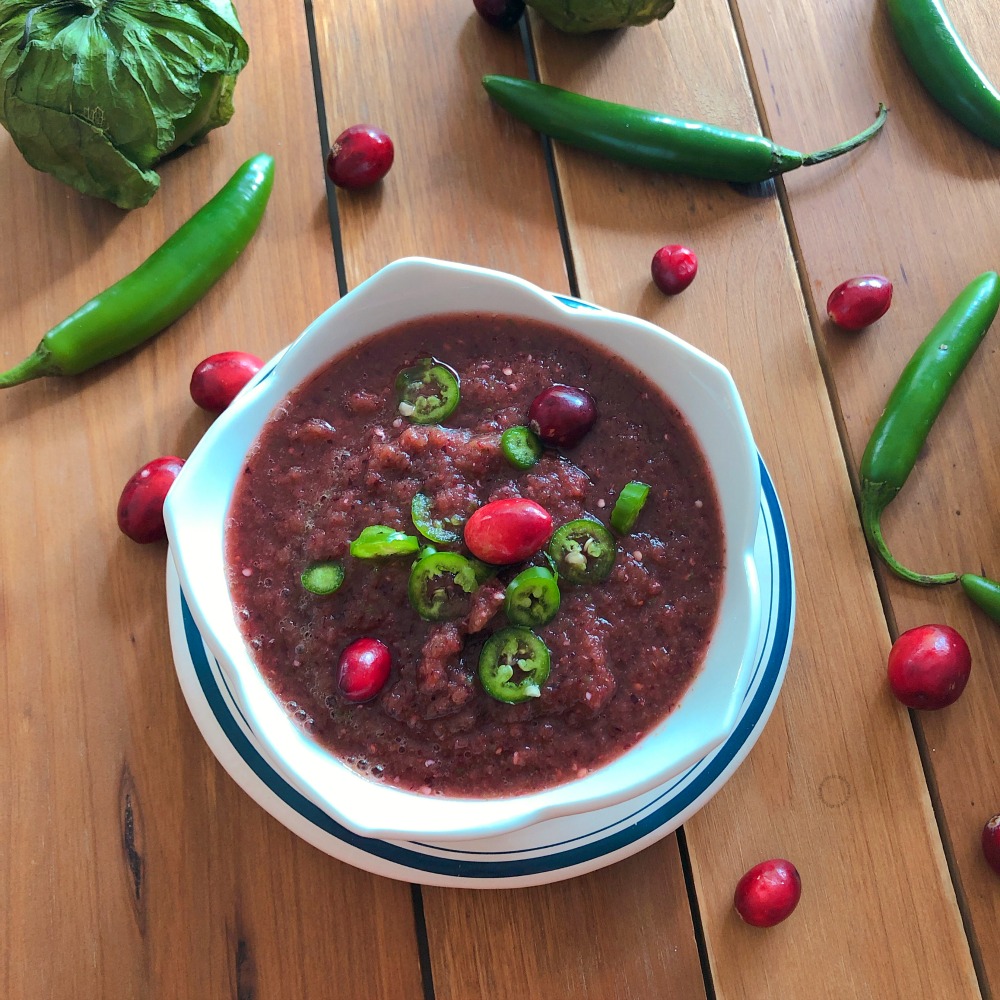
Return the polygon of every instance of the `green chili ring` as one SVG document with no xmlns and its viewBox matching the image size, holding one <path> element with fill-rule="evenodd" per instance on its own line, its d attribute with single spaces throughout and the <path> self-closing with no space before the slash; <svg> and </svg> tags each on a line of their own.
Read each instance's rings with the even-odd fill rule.
<svg viewBox="0 0 1000 1000">
<path fill-rule="evenodd" d="M 449 366 L 433 358 L 425 358 L 418 363 L 399 372 L 395 382 L 400 414 L 418 424 L 430 424 L 441 423 L 457 409 L 460 398 L 460 379 L 458 373 Z"/>
<path fill-rule="evenodd" d="M 508 428 L 502 433 L 500 443 L 502 452 L 505 458 L 514 468 L 524 471 L 534 466 L 540 458 L 543 452 L 543 446 L 535 433 L 529 427 L 520 425 Z"/>
<path fill-rule="evenodd" d="M 520 627 L 510 627 L 496 631 L 485 643 L 479 661 L 479 678 L 486 693 L 497 700 L 509 704 L 518 704 L 541 696 L 541 690 L 550 673 L 550 653 L 543 640 L 528 629 Z"/>
<path fill-rule="evenodd" d="M 418 560 L 411 569 L 408 584 L 408 596 L 411 605 L 425 621 L 442 621 L 458 618 L 467 611 L 469 603 L 468 598 L 479 585 L 476 567 L 463 555 L 453 552 L 433 552 Z"/>
<path fill-rule="evenodd" d="M 627 535 L 632 531 L 639 515 L 645 506 L 650 492 L 650 485 L 641 482 L 631 481 L 623 488 L 616 501 L 610 517 L 610 522 L 613 529 L 621 535 Z"/>
<path fill-rule="evenodd" d="M 350 543 L 350 554 L 356 558 L 367 559 L 413 554 L 419 550 L 419 541 L 416 537 L 383 525 L 375 525 L 364 528 L 357 538 Z"/>
<path fill-rule="evenodd" d="M 560 609 L 561 598 L 556 577 L 550 569 L 536 566 L 528 568 L 517 575 L 508 585 L 505 592 L 505 614 L 512 624 L 531 628 L 545 625 L 554 618 Z"/>
<path fill-rule="evenodd" d="M 547 548 L 547 554 L 554 562 L 559 576 L 574 584 L 579 585 L 605 581 L 612 571 L 617 552 L 615 540 L 611 533 L 601 522 L 587 518 L 582 518 L 565 523 L 554 532 Z"/>
<path fill-rule="evenodd" d="M 136 348 L 166 328 L 197 303 L 233 264 L 258 229 L 273 186 L 274 159 L 263 153 L 244 162 L 227 184 L 136 269 L 105 290 L 46 333 L 32 355 L 0 375 L 0 389 L 45 376 L 74 376 Z"/>
<path fill-rule="evenodd" d="M 300 580 L 304 589 L 318 596 L 327 596 L 337 591 L 343 583 L 345 576 L 344 567 L 337 561 L 319 561 L 311 564 L 302 572 Z"/>
<path fill-rule="evenodd" d="M 414 525 L 420 534 L 430 541 L 442 545 L 454 544 L 461 541 L 461 533 L 447 526 L 445 520 L 434 518 L 431 513 L 431 499 L 424 494 L 416 493 L 411 502 L 411 518 Z M 455 527 L 461 527 L 461 519 L 454 519 Z"/>
</svg>

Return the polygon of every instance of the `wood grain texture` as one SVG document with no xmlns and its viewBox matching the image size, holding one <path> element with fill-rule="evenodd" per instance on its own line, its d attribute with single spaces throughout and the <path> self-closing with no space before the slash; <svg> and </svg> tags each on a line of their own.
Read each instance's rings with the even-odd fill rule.
<svg viewBox="0 0 1000 1000">
<path fill-rule="evenodd" d="M 787 188 L 791 214 L 818 335 L 842 424 L 846 448 L 855 471 L 870 432 L 905 361 L 958 293 L 977 274 L 1000 267 L 995 221 L 1000 211 L 1000 154 L 947 116 L 925 92 L 895 42 L 883 5 L 850 0 L 835 6 L 782 4 L 782 17 L 765 16 L 754 4 L 738 4 L 768 121 L 794 142 L 815 143 L 861 122 L 880 98 L 892 108 L 885 133 L 830 184 L 816 175 L 788 176 Z M 947 711 L 915 715 L 927 752 L 946 839 L 969 912 L 974 943 L 992 994 L 1000 994 L 1000 951 L 995 944 L 1000 922 L 1000 894 L 981 855 L 978 836 L 985 821 L 1000 809 L 1000 673 L 1000 629 L 953 588 L 922 590 L 886 574 L 880 565 L 897 631 L 929 622 L 944 622 L 958 629 L 970 643 L 975 666 L 965 696 Z M 911 477 L 882 520 L 888 541 L 900 561 L 921 570 L 1000 573 L 1000 531 L 995 502 L 1000 475 L 997 447 L 996 383 L 1000 375 L 1000 326 L 995 324 L 937 421 Z M 842 278 L 868 271 L 883 272 L 896 283 L 892 310 L 862 335 L 845 335 L 824 322 L 825 297 Z M 1000 80 L 1000 43 L 993 28 L 996 8 L 984 0 L 949 0 L 946 9 L 989 78 Z M 821 61 L 808 56 L 819 46 L 825 54 Z"/>
<path fill-rule="evenodd" d="M 0 601 L 4 710 L 0 715 L 0 756 L 7 779 L 0 794 L 0 887 L 3 897 L 0 993 L 17 999 L 231 997 L 419 997 L 421 984 L 409 888 L 356 871 L 310 848 L 258 808 L 217 765 L 188 714 L 173 672 L 166 623 L 163 545 L 137 547 L 118 534 L 114 513 L 120 490 L 135 468 L 160 453 L 187 455 L 209 422 L 187 395 L 190 371 L 209 352 L 236 347 L 267 356 L 286 343 L 337 296 L 305 20 L 299 7 L 245 2 L 239 5 L 253 57 L 237 88 L 235 120 L 201 146 L 162 166 L 163 187 L 148 206 L 128 214 L 79 195 L 25 165 L 6 133 L 0 133 L 0 169 L 5 191 L 0 268 L 0 310 L 5 318 L 4 366 L 29 353 L 45 330 L 133 267 L 218 189 L 244 159 L 263 148 L 277 155 L 276 186 L 260 233 L 223 281 L 171 330 L 141 351 L 76 380 L 38 382 L 5 391 L 0 400 L 0 467 L 5 489 L 0 534 Z"/>
<path fill-rule="evenodd" d="M 706 809 L 686 826 L 716 994 L 721 997 L 975 996 L 978 990 L 907 716 L 887 696 L 883 674 L 888 635 L 864 545 L 857 531 L 853 497 L 778 200 L 749 200 L 726 186 L 647 174 L 567 149 L 557 149 L 556 159 L 582 294 L 602 304 L 652 318 L 727 363 L 741 388 L 755 434 L 787 514 L 797 577 L 798 616 L 791 664 L 778 707 L 747 763 Z M 577 44 L 540 27 L 537 46 L 543 80 L 598 96 L 756 132 L 758 125 L 728 4 L 682 5 L 657 27 Z M 765 935 L 741 924 L 732 909 L 732 891 L 740 874 L 758 860 L 787 855 L 799 866 L 807 889 L 793 920 Z M 683 296 L 667 301 L 649 286 L 648 263 L 657 246 L 670 242 L 692 244 L 700 254 L 699 278 Z M 815 169 L 830 190 L 855 168 L 850 162 Z M 789 132 L 779 140 L 792 146 L 817 140 Z M 874 110 L 873 105 L 838 138 L 858 130 Z"/>
</svg>

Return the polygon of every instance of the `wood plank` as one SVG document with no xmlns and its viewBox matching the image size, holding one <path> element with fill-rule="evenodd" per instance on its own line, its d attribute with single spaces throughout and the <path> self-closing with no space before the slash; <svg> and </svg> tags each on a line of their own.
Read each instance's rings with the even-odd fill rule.
<svg viewBox="0 0 1000 1000">
<path fill-rule="evenodd" d="M 246 0 L 239 5 L 253 56 L 237 87 L 235 120 L 202 146 L 163 165 L 163 187 L 147 207 L 128 214 L 88 199 L 25 166 L 6 133 L 0 133 L 0 168 L 5 184 L 4 235 L 0 253 L 0 307 L 5 318 L 4 366 L 30 352 L 43 332 L 95 293 L 134 267 L 216 190 L 245 158 L 263 148 L 277 154 L 277 183 L 261 232 L 220 285 L 173 329 L 139 353 L 75 380 L 39 382 L 5 391 L 0 399 L 4 507 L 0 530 L 0 601 L 6 709 L 0 716 L 0 756 L 9 779 L 0 795 L 0 888 L 4 901 L 0 978 L 8 996 L 26 999 L 214 996 L 415 997 L 422 992 L 409 888 L 357 871 L 314 850 L 266 815 L 223 772 L 194 728 L 173 673 L 165 614 L 164 545 L 136 546 L 118 534 L 114 513 L 120 489 L 137 466 L 160 453 L 187 454 L 208 424 L 187 395 L 189 374 L 198 360 L 219 349 L 242 348 L 267 356 L 290 340 L 337 295 L 305 21 L 281 6 Z"/>
<path fill-rule="evenodd" d="M 835 6 L 782 4 L 784 17 L 775 17 L 749 4 L 739 4 L 768 119 L 790 143 L 821 143 L 861 123 L 879 98 L 891 106 L 889 124 L 876 145 L 825 181 L 820 175 L 789 175 L 787 190 L 813 313 L 822 318 L 827 294 L 843 277 L 872 270 L 887 274 L 895 283 L 894 304 L 885 318 L 861 335 L 847 336 L 821 321 L 816 328 L 842 418 L 846 446 L 855 470 L 871 430 L 904 363 L 960 289 L 979 272 L 998 268 L 994 220 L 1000 213 L 1000 154 L 952 120 L 926 94 L 895 43 L 884 7 L 853 0 Z M 973 654 L 973 674 L 963 699 L 946 711 L 915 716 L 926 743 L 944 826 L 989 988 L 1000 994 L 1000 951 L 994 946 L 1000 919 L 1000 895 L 980 854 L 979 833 L 987 818 L 1000 810 L 1000 729 L 1000 685 L 994 665 L 1000 657 L 1000 629 L 953 587 L 927 591 L 889 576 L 886 582 L 897 631 L 934 621 L 950 624 L 967 637 Z M 883 518 L 887 539 L 902 563 L 927 571 L 1000 572 L 1000 549 L 994 499 L 1000 487 L 1000 459 L 996 450 L 995 387 L 1000 371 L 999 328 L 994 327 L 933 429 L 910 480 Z M 988 77 L 1000 81 L 1000 44 L 993 29 L 996 8 L 985 0 L 948 0 L 947 10 Z M 826 53 L 822 66 L 808 55 L 817 45 Z M 875 659 L 870 668 L 880 675 L 884 662 Z"/>
<path fill-rule="evenodd" d="M 582 293 L 603 305 L 647 316 L 728 363 L 743 391 L 751 423 L 786 510 L 797 572 L 798 622 L 788 678 L 774 715 L 747 763 L 713 801 L 686 826 L 716 994 L 720 997 L 976 996 L 977 985 L 907 717 L 886 698 L 883 672 L 889 637 L 863 542 L 857 530 L 852 492 L 778 201 L 749 200 L 723 185 L 651 175 L 560 148 L 557 163 Z M 681 5 L 659 26 L 579 42 L 542 28 L 537 35 L 542 79 L 597 96 L 756 132 L 758 125 L 728 4 Z M 754 862 L 779 854 L 795 860 L 805 878 L 804 898 L 792 920 L 766 934 L 741 924 L 732 909 L 732 892 L 739 875 Z M 649 284 L 648 263 L 659 244 L 684 241 L 699 251 L 702 268 L 694 285 L 679 298 L 666 301 Z M 811 182 L 834 192 L 850 166 L 818 168 Z M 639 862 L 619 890 L 627 897 L 652 890 L 639 884 Z M 800 70 L 819 49 L 802 46 L 790 29 L 783 46 L 801 50 Z M 874 112 L 868 100 L 847 134 Z M 761 22 L 773 17 L 770 8 L 757 11 Z M 799 135 L 780 137 L 793 146 Z"/>
<path fill-rule="evenodd" d="M 390 20 L 362 0 L 335 3 L 316 3 L 319 44 L 330 136 L 355 121 L 374 120 L 394 136 L 397 160 L 379 191 L 337 197 L 349 286 L 396 257 L 416 253 L 489 266 L 512 272 L 558 292 L 567 290 L 565 267 L 539 141 L 490 105 L 478 81 L 484 72 L 526 73 L 519 36 L 489 29 L 468 6 L 437 2 L 396 8 Z M 692 998 L 703 994 L 703 982 L 674 838 L 650 851 L 641 869 L 625 866 L 564 885 L 495 893 L 426 889 L 423 894 L 437 1000 L 487 994 L 494 998 L 653 995 L 670 984 Z M 661 939 L 649 950 L 621 962 L 622 948 L 639 937 L 664 897 L 671 900 Z M 594 915 L 615 913 L 615 929 L 600 929 L 608 944 L 599 944 Z M 633 870 L 627 905 L 622 902 L 621 875 Z M 638 891 L 653 860 L 656 888 Z M 524 930 L 519 962 L 510 961 L 520 928 Z"/>
</svg>

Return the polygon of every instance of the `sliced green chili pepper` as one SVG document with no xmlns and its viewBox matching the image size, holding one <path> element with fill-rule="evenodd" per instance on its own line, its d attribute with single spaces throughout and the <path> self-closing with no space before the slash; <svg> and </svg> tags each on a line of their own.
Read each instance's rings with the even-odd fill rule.
<svg viewBox="0 0 1000 1000">
<path fill-rule="evenodd" d="M 350 554 L 356 558 L 367 559 L 412 554 L 419 550 L 419 541 L 416 537 L 384 525 L 375 525 L 364 528 L 359 535 L 350 545 Z"/>
<path fill-rule="evenodd" d="M 543 448 L 539 439 L 528 426 L 515 426 L 507 429 L 502 433 L 500 441 L 502 453 L 508 462 L 517 469 L 524 470 L 531 468 L 537 463 L 543 452 Z"/>
<path fill-rule="evenodd" d="M 496 631 L 486 642 L 481 653 L 479 663 L 479 677 L 484 689 L 491 697 L 506 703 L 515 704 L 539 697 L 550 670 L 550 653 L 542 639 L 525 627 L 510 627 Z"/>
<path fill-rule="evenodd" d="M 530 567 L 520 573 L 508 584 L 505 594 L 505 613 L 510 622 L 515 625 L 531 627 L 539 627 L 551 621 L 558 612 L 561 601 L 557 580 L 552 571 L 544 567 Z"/>
<path fill-rule="evenodd" d="M 959 577 L 959 581 L 966 595 L 994 620 L 1000 623 L 1000 583 L 984 577 L 970 574 L 964 574 Z"/>
<path fill-rule="evenodd" d="M 887 0 L 889 17 L 898 42 L 910 66 L 934 99 L 961 124 L 995 147 L 1000 147 L 1000 93 L 973 58 L 954 26 L 941 0 Z"/>
<path fill-rule="evenodd" d="M 344 581 L 345 575 L 342 565 L 334 561 L 314 562 L 301 573 L 301 581 L 303 588 L 314 594 L 322 596 L 331 594 L 338 590 Z"/>
<path fill-rule="evenodd" d="M 411 504 L 411 517 L 414 525 L 421 535 L 433 542 L 444 545 L 453 544 L 461 540 L 461 533 L 447 526 L 447 521 L 434 518 L 431 512 L 431 499 L 424 494 L 418 493 L 413 496 Z M 462 518 L 448 520 L 460 529 L 462 522 Z"/>
<path fill-rule="evenodd" d="M 416 423 L 423 424 L 441 423 L 452 414 L 458 405 L 460 396 L 460 380 L 456 371 L 449 366 L 433 358 L 424 358 L 416 365 L 404 369 L 397 375 L 395 384 L 401 414 Z"/>
<path fill-rule="evenodd" d="M 135 270 L 105 290 L 49 331 L 29 357 L 0 375 L 0 389 L 41 377 L 79 374 L 137 347 L 167 327 L 201 299 L 235 261 L 258 228 L 273 186 L 273 157 L 261 153 L 242 165 L 228 183 Z"/>
<path fill-rule="evenodd" d="M 881 103 L 874 123 L 849 140 L 822 151 L 804 154 L 777 145 L 763 136 L 736 132 L 701 122 L 673 118 L 655 112 L 598 100 L 545 84 L 506 76 L 488 75 L 481 81 L 492 99 L 517 118 L 548 137 L 640 167 L 740 183 L 756 183 L 794 169 L 835 158 L 863 144 L 882 128 L 888 111 Z"/>
<path fill-rule="evenodd" d="M 643 482 L 631 481 L 623 488 L 615 504 L 610 517 L 610 522 L 615 531 L 622 535 L 627 534 L 631 532 L 640 513 L 646 504 L 651 487 Z"/>
<path fill-rule="evenodd" d="M 920 574 L 903 567 L 893 558 L 883 537 L 880 522 L 881 514 L 903 487 L 933 424 L 954 385 L 984 337 L 1000 307 L 1000 276 L 991 271 L 977 277 L 956 298 L 905 366 L 871 435 L 861 461 L 861 518 L 866 537 L 892 571 L 902 578 L 925 586 L 952 583 L 958 579 L 957 573 Z"/>
<path fill-rule="evenodd" d="M 602 582 L 610 575 L 616 555 L 616 543 L 611 533 L 602 523 L 586 518 L 569 521 L 555 531 L 548 545 L 547 552 L 556 565 L 559 576 L 575 584 Z"/>
<path fill-rule="evenodd" d="M 453 552 L 436 552 L 419 559 L 411 569 L 408 584 L 408 594 L 411 605 L 423 619 L 430 621 L 443 621 L 461 616 L 468 608 L 468 596 L 474 592 L 480 583 L 473 563 L 463 555 Z"/>
</svg>

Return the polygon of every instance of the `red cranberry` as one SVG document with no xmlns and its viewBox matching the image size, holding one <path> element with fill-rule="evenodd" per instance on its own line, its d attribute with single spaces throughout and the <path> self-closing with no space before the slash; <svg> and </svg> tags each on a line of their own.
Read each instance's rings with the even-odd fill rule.
<svg viewBox="0 0 1000 1000">
<path fill-rule="evenodd" d="M 652 258 L 651 275 L 655 284 L 664 294 L 675 295 L 681 292 L 691 284 L 697 274 L 698 262 L 696 254 L 690 249 L 680 245 L 667 245 L 659 249 Z"/>
<path fill-rule="evenodd" d="M 338 666 L 338 685 L 343 695 L 347 700 L 360 703 L 371 700 L 381 691 L 389 677 L 391 665 L 391 654 L 388 648 L 380 641 L 370 638 L 361 638 L 350 644 L 341 655 Z"/>
<path fill-rule="evenodd" d="M 893 287 L 888 278 L 880 275 L 864 275 L 844 281 L 833 290 L 827 301 L 827 312 L 830 319 L 834 324 L 846 330 L 855 331 L 860 330 L 874 323 L 888 311 L 892 299 Z"/>
<path fill-rule="evenodd" d="M 474 6 L 479 15 L 490 25 L 497 28 L 508 29 L 516 25 L 523 15 L 525 10 L 525 0 L 473 0 Z"/>
<path fill-rule="evenodd" d="M 262 367 L 263 361 L 254 355 L 239 351 L 229 351 L 215 354 L 205 359 L 196 366 L 192 375 L 189 388 L 193 400 L 200 407 L 214 413 L 220 413 L 227 408 L 236 396 Z"/>
<path fill-rule="evenodd" d="M 967 643 L 955 629 L 944 625 L 924 625 L 909 630 L 900 635 L 892 646 L 888 659 L 888 680 L 893 693 L 899 701 L 911 708 L 932 710 L 943 708 L 955 702 L 962 693 L 969 678 L 971 667 L 971 655 Z"/>
<path fill-rule="evenodd" d="M 153 460 L 142 467 L 128 480 L 122 492 L 117 509 L 117 519 L 120 530 L 132 540 L 144 544 L 160 540 L 166 537 L 163 511 L 164 499 L 184 464 L 184 460 L 174 456 L 165 456 Z"/>
<path fill-rule="evenodd" d="M 798 871 L 792 863 L 783 859 L 771 859 L 757 864 L 742 876 L 737 885 L 734 896 L 735 908 L 744 921 L 756 927 L 771 927 L 784 920 L 795 910 L 801 895 L 801 881 Z"/>
<path fill-rule="evenodd" d="M 992 817 L 985 825 L 982 832 L 982 848 L 984 856 L 987 862 L 996 873 L 1000 876 L 1000 814 Z"/>
<path fill-rule="evenodd" d="M 334 142 L 327 156 L 326 169 L 330 180 L 339 187 L 350 189 L 367 187 L 381 180 L 392 166 L 394 155 L 393 143 L 387 133 L 374 125 L 358 124 L 348 128 L 340 134 Z"/>
<path fill-rule="evenodd" d="M 535 397 L 529 409 L 529 426 L 543 444 L 554 447 L 571 447 L 579 443 L 590 430 L 597 417 L 597 409 L 593 397 L 583 389 L 557 384 L 544 390 Z"/>
<path fill-rule="evenodd" d="M 508 565 L 526 560 L 544 546 L 552 534 L 552 519 L 547 510 L 532 500 L 516 497 L 491 502 L 476 510 L 466 523 L 464 530 L 464 542 L 475 557 L 492 565 Z"/>
</svg>

